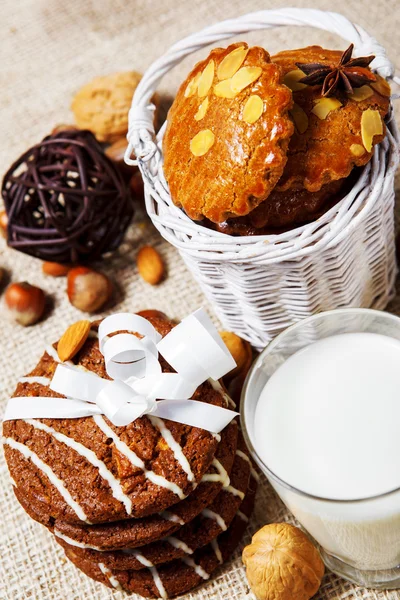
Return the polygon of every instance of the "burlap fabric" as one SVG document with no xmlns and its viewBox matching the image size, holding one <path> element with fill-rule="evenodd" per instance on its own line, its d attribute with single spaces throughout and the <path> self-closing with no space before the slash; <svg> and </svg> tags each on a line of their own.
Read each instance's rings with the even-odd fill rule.
<svg viewBox="0 0 400 600">
<path fill-rule="evenodd" d="M 71 122 L 69 107 L 72 93 L 94 76 L 118 70 L 131 69 L 143 70 L 171 44 L 183 36 L 214 22 L 251 11 L 286 5 L 284 1 L 258 0 L 206 0 L 191 2 L 164 0 L 131 1 L 119 0 L 0 0 L 0 62 L 1 68 L 0 119 L 0 173 L 4 171 L 19 153 L 48 133 L 55 124 Z M 16 502 L 1 452 L 0 479 L 1 544 L 0 549 L 0 599 L 5 600 L 45 600 L 122 599 L 124 594 L 110 591 L 82 575 L 66 561 L 60 548 L 44 528 L 30 520 Z M 101 266 L 116 282 L 116 300 L 113 310 L 139 310 L 147 307 L 160 309 L 178 318 L 207 303 L 174 249 L 161 240 L 149 222 L 138 219 L 127 240 L 113 261 L 105 261 Z M 44 322 L 29 329 L 23 329 L 7 321 L 1 308 L 0 367 L 1 399 L 3 406 L 17 379 L 33 367 L 46 343 L 55 340 L 71 322 L 82 317 L 67 301 L 64 281 L 42 277 L 41 262 L 7 249 L 2 240 L 0 246 L 0 264 L 13 280 L 28 280 L 42 286 L 51 295 L 54 305 L 51 313 Z M 400 11 L 397 0 L 361 0 L 344 3 L 325 0 L 292 1 L 291 5 L 340 10 L 352 20 L 361 24 L 384 44 L 394 62 L 400 53 L 399 23 Z M 255 600 L 248 588 L 239 553 L 236 558 L 219 572 L 214 580 L 185 598 L 225 600 Z M 330 47 L 344 47 L 339 39 L 311 29 L 281 28 L 275 31 L 246 36 L 249 41 L 263 44 L 271 51 L 317 43 Z M 153 289 L 139 278 L 135 265 L 136 247 L 143 243 L 156 244 L 168 264 L 168 277 L 162 285 Z M 393 600 L 400 597 L 400 592 L 374 592 L 357 588 L 328 573 L 316 598 L 320 600 L 353 598 Z M 250 530 L 272 521 L 290 520 L 290 515 L 264 481 L 258 494 L 257 509 Z M 164 79 L 163 90 L 173 94 L 190 60 Z M 400 315 L 400 303 L 397 299 L 389 308 Z"/>
</svg>

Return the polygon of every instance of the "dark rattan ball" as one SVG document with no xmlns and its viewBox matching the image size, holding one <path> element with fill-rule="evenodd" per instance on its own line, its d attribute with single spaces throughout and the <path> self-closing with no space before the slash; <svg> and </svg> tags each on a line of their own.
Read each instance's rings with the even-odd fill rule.
<svg viewBox="0 0 400 600">
<path fill-rule="evenodd" d="M 28 150 L 10 167 L 3 180 L 2 193 L 8 217 L 8 246 L 42 259 L 63 263 L 87 262 L 117 248 L 133 216 L 133 204 L 129 191 L 119 171 L 105 154 L 93 135 L 88 131 L 66 130 L 47 137 L 40 143 Z"/>
</svg>

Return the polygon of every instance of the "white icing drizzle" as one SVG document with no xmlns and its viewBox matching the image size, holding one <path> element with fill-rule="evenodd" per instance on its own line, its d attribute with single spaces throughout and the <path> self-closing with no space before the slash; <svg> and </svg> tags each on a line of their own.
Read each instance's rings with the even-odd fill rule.
<svg viewBox="0 0 400 600">
<path fill-rule="evenodd" d="M 176 460 L 180 465 L 183 470 L 186 474 L 189 481 L 193 482 L 195 478 L 188 461 L 180 445 L 174 438 L 172 434 L 165 424 L 163 420 L 158 417 L 154 416 L 148 415 L 148 417 L 151 422 L 153 426 L 159 430 L 163 438 L 173 452 L 174 456 Z"/>
<path fill-rule="evenodd" d="M 193 550 L 184 542 L 175 537 L 171 536 L 164 538 L 165 540 L 175 548 L 181 550 L 187 554 L 191 555 L 192 553 L 193 555 Z"/>
<path fill-rule="evenodd" d="M 223 559 L 221 551 L 219 547 L 217 539 L 213 539 L 211 542 L 211 546 L 216 556 L 219 563 L 220 564 L 224 563 L 223 562 Z"/>
<path fill-rule="evenodd" d="M 220 461 L 214 458 L 212 462 L 212 466 L 213 466 L 217 469 L 218 473 L 206 473 L 203 477 L 201 481 L 204 482 L 221 482 L 224 488 L 227 488 L 230 484 L 230 480 L 229 476 L 227 472 L 220 462 Z"/>
<path fill-rule="evenodd" d="M 66 445 L 74 450 L 80 455 L 84 457 L 87 461 L 97 468 L 101 477 L 107 481 L 111 489 L 113 497 L 123 504 L 128 515 L 130 515 L 132 511 L 132 501 L 124 492 L 120 482 L 107 468 L 104 462 L 100 460 L 94 452 L 82 444 L 69 437 L 64 434 L 59 432 L 38 420 L 32 419 L 26 419 L 25 422 L 31 425 L 36 429 L 42 430 L 51 435 L 58 441 Z"/>
<path fill-rule="evenodd" d="M 166 520 L 177 523 L 181 525 L 185 525 L 185 521 L 177 515 L 169 511 L 162 511 L 164 512 L 159 513 L 161 517 L 165 519 Z"/>
<path fill-rule="evenodd" d="M 30 377 L 22 377 L 18 379 L 18 383 L 37 384 L 39 384 L 48 387 L 50 383 L 51 379 L 47 377 L 37 376 L 32 376 Z"/>
<path fill-rule="evenodd" d="M 238 497 L 242 500 L 244 499 L 245 495 L 245 493 L 230 485 L 229 486 L 225 488 L 225 491 L 230 493 L 233 495 Z"/>
<path fill-rule="evenodd" d="M 257 483 L 259 483 L 260 479 L 260 477 L 256 470 L 252 467 L 251 470 L 251 477 L 254 478 Z"/>
<path fill-rule="evenodd" d="M 221 516 L 221 515 L 207 508 L 206 508 L 201 513 L 204 517 L 215 520 L 223 532 L 227 530 L 227 526 L 224 520 Z"/>
<path fill-rule="evenodd" d="M 55 528 L 54 529 L 54 535 L 59 538 L 63 540 L 70 545 L 81 548 L 88 549 L 97 550 L 95 551 L 103 552 L 104 550 L 98 547 L 83 543 L 70 538 L 59 531 Z"/>
<path fill-rule="evenodd" d="M 207 580 L 208 580 L 210 576 L 200 565 L 196 564 L 194 560 L 192 558 L 188 557 L 183 557 L 181 560 L 190 567 L 193 568 L 197 575 L 199 575 L 202 579 Z"/>
<path fill-rule="evenodd" d="M 215 380 L 209 377 L 208 382 L 212 387 L 215 390 L 220 392 L 224 392 L 222 386 L 218 380 Z"/>
<path fill-rule="evenodd" d="M 102 563 L 98 563 L 98 566 L 101 571 L 107 578 L 111 584 L 114 588 L 120 591 L 123 591 L 123 589 L 116 577 L 114 577 L 114 576 L 110 570 Z"/>
<path fill-rule="evenodd" d="M 244 460 L 249 464 L 251 465 L 251 461 L 248 455 L 242 451 L 240 450 L 236 450 L 236 455 L 243 459 Z"/>
<path fill-rule="evenodd" d="M 209 378 L 208 381 L 210 383 L 214 390 L 219 391 L 223 397 L 227 405 L 236 410 L 236 404 L 224 390 L 222 386 L 219 381 L 214 380 L 211 378 Z"/>
<path fill-rule="evenodd" d="M 70 493 L 65 486 L 63 481 L 59 479 L 49 466 L 45 463 L 31 450 L 23 444 L 11 438 L 6 438 L 3 442 L 12 448 L 18 451 L 26 458 L 31 460 L 33 464 L 41 470 L 48 478 L 51 483 L 58 491 L 70 508 L 75 512 L 79 519 L 88 523 L 89 522 L 85 513 L 81 506 L 73 499 Z"/>
<path fill-rule="evenodd" d="M 171 491 L 177 495 L 181 500 L 186 497 L 182 490 L 178 485 L 151 471 L 146 469 L 144 462 L 138 457 L 136 453 L 129 448 L 127 444 L 121 440 L 110 426 L 105 421 L 101 415 L 95 415 L 93 418 L 96 424 L 103 432 L 107 437 L 112 439 L 116 447 L 134 466 L 143 470 L 145 477 L 155 484 Z"/>
<path fill-rule="evenodd" d="M 210 432 L 211 434 L 218 443 L 221 441 L 221 435 L 219 433 L 211 432 Z"/>
<path fill-rule="evenodd" d="M 156 567 L 137 550 L 132 550 L 128 552 L 134 555 L 137 560 L 144 566 L 148 568 L 153 578 L 154 583 L 159 593 L 161 598 L 165 599 L 169 598 L 163 584 Z"/>
<path fill-rule="evenodd" d="M 152 575 L 153 579 L 161 598 L 163 599 L 167 599 L 168 595 L 165 589 L 156 567 L 152 567 L 149 569 Z"/>
<path fill-rule="evenodd" d="M 59 357 L 56 349 L 50 344 L 46 346 L 45 351 L 54 361 L 58 363 L 62 363 L 61 359 Z M 70 361 L 66 361 L 66 364 L 70 364 L 72 362 Z"/>
<path fill-rule="evenodd" d="M 143 556 L 138 550 L 134 549 L 126 549 L 122 551 L 127 554 L 133 555 L 139 563 L 148 568 L 152 568 L 154 566 L 153 563 Z"/>
<path fill-rule="evenodd" d="M 168 596 L 165 589 L 156 567 L 154 567 L 153 563 L 147 559 L 138 551 L 134 549 L 126 549 L 122 552 L 133 555 L 138 561 L 141 564 L 145 567 L 148 568 L 152 576 L 156 587 L 161 598 L 166 599 L 168 598 Z M 109 578 L 111 584 L 114 585 L 108 573 L 105 573 Z M 108 570 L 111 576 L 113 574 Z M 99 562 L 99 566 L 101 570 L 101 567 Z M 114 578 L 117 583 L 119 582 Z"/>
<path fill-rule="evenodd" d="M 243 520 L 244 522 L 248 522 L 249 520 L 249 519 L 243 512 L 239 510 L 237 513 L 237 516 Z"/>
</svg>

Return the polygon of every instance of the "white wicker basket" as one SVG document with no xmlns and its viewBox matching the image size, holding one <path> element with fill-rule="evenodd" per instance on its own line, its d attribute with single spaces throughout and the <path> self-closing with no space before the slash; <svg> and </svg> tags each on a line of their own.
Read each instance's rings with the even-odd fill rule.
<svg viewBox="0 0 400 600">
<path fill-rule="evenodd" d="M 138 164 L 144 179 L 147 211 L 161 235 L 177 248 L 192 273 L 213 305 L 225 328 L 234 331 L 258 348 L 264 347 L 269 340 L 290 324 L 319 311 L 346 306 L 384 308 L 391 297 L 396 273 L 394 242 L 394 177 L 398 161 L 398 131 L 392 115 L 388 118 L 387 137 L 376 149 L 372 160 L 366 167 L 351 192 L 317 221 L 278 235 L 234 237 L 210 230 L 193 222 L 172 203 L 162 168 L 161 142 L 165 126 L 154 138 L 153 111 L 150 100 L 163 75 L 189 54 L 203 47 L 246 32 L 284 25 L 312 26 L 338 34 L 355 45 L 355 55 L 376 54 L 372 68 L 387 79 L 393 79 L 393 67 L 386 56 L 384 48 L 361 28 L 337 13 L 306 9 L 287 8 L 254 13 L 214 25 L 177 43 L 146 72 L 134 96 L 130 113 L 129 144 L 125 160 L 131 164 Z M 138 158 L 137 162 L 130 159 L 133 152 Z"/>
</svg>

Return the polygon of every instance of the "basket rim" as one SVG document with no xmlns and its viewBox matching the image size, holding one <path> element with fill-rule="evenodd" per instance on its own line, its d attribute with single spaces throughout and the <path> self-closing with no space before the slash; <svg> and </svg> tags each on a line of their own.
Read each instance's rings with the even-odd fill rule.
<svg viewBox="0 0 400 600">
<path fill-rule="evenodd" d="M 166 123 L 164 123 L 157 136 L 157 144 L 160 148 L 160 157 L 155 166 L 141 161 L 139 165 L 145 184 L 146 209 L 153 223 L 164 238 L 181 251 L 191 255 L 196 261 L 201 259 L 211 262 L 254 262 L 270 263 L 282 260 L 297 259 L 328 245 L 332 246 L 345 234 L 348 227 L 356 227 L 360 219 L 365 217 L 373 205 L 379 199 L 383 187 L 387 190 L 386 180 L 391 177 L 392 183 L 399 160 L 400 134 L 393 114 L 387 123 L 387 134 L 385 140 L 375 147 L 373 158 L 364 168 L 351 191 L 318 219 L 282 233 L 256 236 L 233 236 L 213 230 L 191 220 L 182 209 L 173 204 L 162 169 L 161 142 Z"/>
</svg>

